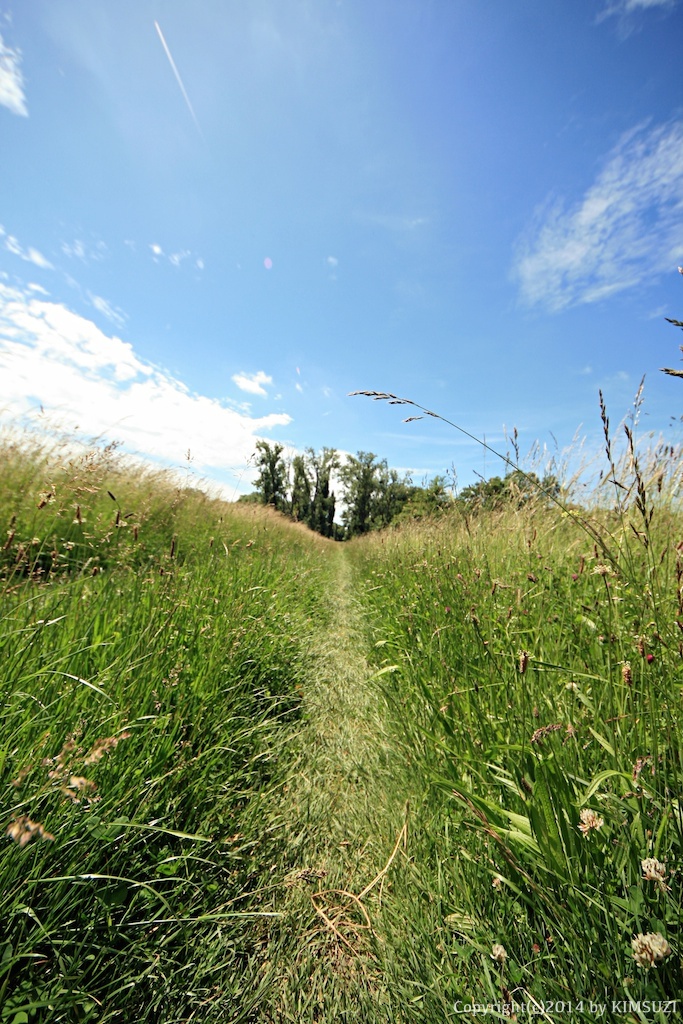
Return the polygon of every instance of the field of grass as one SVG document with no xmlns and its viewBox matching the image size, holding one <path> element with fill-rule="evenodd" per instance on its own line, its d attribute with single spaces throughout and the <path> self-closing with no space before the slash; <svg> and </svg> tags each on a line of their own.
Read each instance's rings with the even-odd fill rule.
<svg viewBox="0 0 683 1024">
<path fill-rule="evenodd" d="M 632 450 L 618 468 L 620 505 L 583 513 L 538 502 L 490 513 L 450 515 L 336 545 L 264 509 L 226 504 L 124 464 L 111 449 L 66 456 L 7 441 L 2 449 L 0 584 L 0 774 L 6 833 L 0 852 L 0 1021 L 21 1024 L 64 1021 L 473 1021 L 488 1019 L 673 1022 L 683 1006 L 681 965 L 683 556 L 680 456 L 662 449 L 649 465 Z"/>
</svg>

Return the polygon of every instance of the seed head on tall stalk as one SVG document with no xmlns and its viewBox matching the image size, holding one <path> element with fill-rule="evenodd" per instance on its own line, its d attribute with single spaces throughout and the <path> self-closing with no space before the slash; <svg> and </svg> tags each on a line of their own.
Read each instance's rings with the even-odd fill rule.
<svg viewBox="0 0 683 1024">
<path fill-rule="evenodd" d="M 428 409 L 417 402 L 407 398 L 402 398 L 392 393 L 369 390 L 359 390 L 349 393 L 349 397 L 361 396 L 368 397 L 375 401 L 385 401 L 391 405 L 406 405 L 417 409 L 424 415 L 410 415 L 402 421 L 407 423 L 419 420 L 426 416 L 439 420 L 458 431 L 504 462 L 508 467 L 516 472 L 539 493 L 542 494 L 560 508 L 566 515 L 570 515 L 591 538 L 599 548 L 606 559 L 616 568 L 618 564 L 618 560 L 597 528 L 575 510 L 570 510 L 563 500 L 528 473 L 523 470 L 507 456 L 492 447 L 485 441 L 477 437 L 459 425 L 440 414 Z M 515 448 L 518 454 L 516 443 Z"/>
</svg>

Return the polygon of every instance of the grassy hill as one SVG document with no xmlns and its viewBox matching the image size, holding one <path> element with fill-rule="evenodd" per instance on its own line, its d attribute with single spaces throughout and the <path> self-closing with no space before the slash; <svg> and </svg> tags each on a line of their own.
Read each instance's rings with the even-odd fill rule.
<svg viewBox="0 0 683 1024">
<path fill-rule="evenodd" d="M 661 450 L 648 467 L 632 458 L 620 478 L 625 494 L 617 511 L 570 512 L 539 502 L 473 515 L 461 512 L 336 545 L 260 506 L 226 504 L 126 463 L 112 450 L 46 452 L 16 439 L 3 444 L 0 501 L 4 538 L 0 552 L 0 775 L 6 835 L 0 850 L 0 1021 L 410 1021 L 479 1020 L 482 1004 L 493 1019 L 594 1020 L 601 1005 L 605 1020 L 671 1021 L 665 1002 L 683 992 L 680 939 L 683 820 L 680 710 L 683 648 L 683 522 L 677 497 L 681 462 Z"/>
</svg>

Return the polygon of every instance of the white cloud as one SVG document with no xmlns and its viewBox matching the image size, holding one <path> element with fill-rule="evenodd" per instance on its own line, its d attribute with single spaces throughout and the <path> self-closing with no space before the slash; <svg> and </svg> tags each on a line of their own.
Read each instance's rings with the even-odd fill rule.
<svg viewBox="0 0 683 1024">
<path fill-rule="evenodd" d="M 423 216 L 417 216 L 393 214 L 360 213 L 357 218 L 363 223 L 384 228 L 391 231 L 398 232 L 410 232 L 429 223 L 429 219 Z"/>
<path fill-rule="evenodd" d="M 30 262 L 42 269 L 53 269 L 52 264 L 39 251 L 32 247 L 27 249 L 23 248 L 14 236 L 5 234 L 3 229 L 5 249 L 25 261 Z"/>
<path fill-rule="evenodd" d="M 21 58 L 21 52 L 5 45 L 1 34 L 0 37 L 0 105 L 4 106 L 17 116 L 28 116 L 28 112 L 24 90 L 24 81 L 20 66 Z"/>
<path fill-rule="evenodd" d="M 520 245 L 514 268 L 523 299 L 530 305 L 539 304 L 556 311 L 578 304 L 594 302 L 647 281 L 675 266 L 683 253 L 683 120 L 654 127 L 642 125 L 625 134 L 609 155 L 601 172 L 581 199 L 568 208 L 562 202 L 546 208 L 529 238 Z"/>
<path fill-rule="evenodd" d="M 332 268 L 336 268 L 339 262 L 338 258 L 332 256 L 328 256 L 326 261 L 328 265 Z"/>
<path fill-rule="evenodd" d="M 80 240 L 76 239 L 72 244 L 64 242 L 61 247 L 64 254 L 70 257 L 75 257 L 82 260 L 85 260 L 85 248 L 84 243 Z"/>
<path fill-rule="evenodd" d="M 266 397 L 268 395 L 263 385 L 269 385 L 273 383 L 272 377 L 268 375 L 263 371 L 258 372 L 250 375 L 242 373 L 233 375 L 232 379 L 235 384 L 242 390 L 249 393 Z"/>
<path fill-rule="evenodd" d="M 608 0 L 607 4 L 598 16 L 599 22 L 612 15 L 627 15 L 642 10 L 657 8 L 673 8 L 676 4 L 678 0 Z"/>
<path fill-rule="evenodd" d="M 64 426 L 78 426 L 85 435 L 121 440 L 129 451 L 177 464 L 182 462 L 188 447 L 193 453 L 195 466 L 203 473 L 218 472 L 246 465 L 254 449 L 255 441 L 264 431 L 291 423 L 291 416 L 281 413 L 251 418 L 214 399 L 192 393 L 182 382 L 138 358 L 130 344 L 102 332 L 95 324 L 62 305 L 36 297 L 31 291 L 0 284 L 0 408 L 4 418 L 15 422 L 28 415 L 40 402 L 48 413 L 63 420 Z"/>
<path fill-rule="evenodd" d="M 98 262 L 104 260 L 108 253 L 108 249 L 106 243 L 100 240 L 93 244 L 89 244 L 80 239 L 76 239 L 71 243 L 63 242 L 61 248 L 63 253 L 71 258 L 76 258 L 85 263 L 92 261 Z"/>
<path fill-rule="evenodd" d="M 205 266 L 204 260 L 186 249 L 181 249 L 175 252 L 167 254 L 159 243 L 151 243 L 148 247 L 151 252 L 153 261 L 158 263 L 163 259 L 167 259 L 170 264 L 176 268 L 180 267 L 183 262 L 189 259 L 193 260 L 196 269 L 203 270 Z M 135 251 L 135 243 L 127 240 L 125 244 Z"/>
<path fill-rule="evenodd" d="M 182 251 L 169 255 L 169 260 L 172 265 L 176 266 L 180 266 L 181 262 L 189 257 L 191 254 L 189 250 L 182 250 Z"/>
<path fill-rule="evenodd" d="M 88 297 L 93 307 L 101 313 L 115 325 L 120 328 L 124 325 L 126 318 L 125 314 L 120 310 L 116 309 L 109 301 L 101 297 L 88 292 Z"/>
</svg>

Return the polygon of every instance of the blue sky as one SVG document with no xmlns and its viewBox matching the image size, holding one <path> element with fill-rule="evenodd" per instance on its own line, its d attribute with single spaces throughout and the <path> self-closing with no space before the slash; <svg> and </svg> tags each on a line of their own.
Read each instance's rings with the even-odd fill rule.
<svg viewBox="0 0 683 1024">
<path fill-rule="evenodd" d="M 179 466 L 189 448 L 196 473 L 222 484 L 227 495 L 250 490 L 250 456 L 259 437 L 296 450 L 309 446 L 372 451 L 419 480 L 455 466 L 461 485 L 504 468 L 467 440 L 433 419 L 403 424 L 406 409 L 346 396 L 357 388 L 395 392 L 437 411 L 506 450 L 504 431 L 517 427 L 523 452 L 537 441 L 552 453 L 584 437 L 586 453 L 601 445 L 597 390 L 602 387 L 614 423 L 628 413 L 642 374 L 647 374 L 642 431 L 667 431 L 680 409 L 680 383 L 657 370 L 677 363 L 679 335 L 663 317 L 683 318 L 683 94 L 680 61 L 683 0 L 196 0 L 0 0 L 0 411 L 5 421 L 52 422 Z"/>
</svg>

